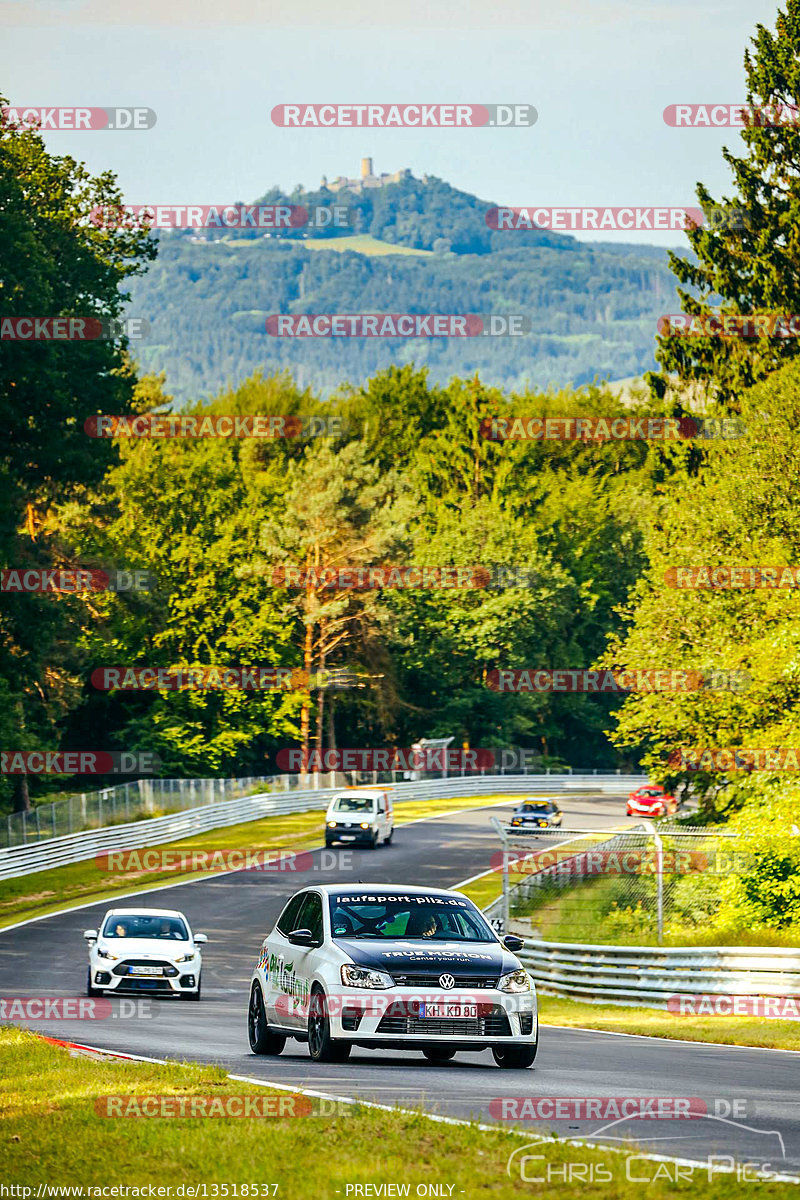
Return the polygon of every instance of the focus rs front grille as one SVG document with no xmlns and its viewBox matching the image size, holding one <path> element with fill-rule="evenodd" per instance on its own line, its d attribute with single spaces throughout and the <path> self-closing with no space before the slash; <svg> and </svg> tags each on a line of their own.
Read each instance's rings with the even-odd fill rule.
<svg viewBox="0 0 800 1200">
<path fill-rule="evenodd" d="M 160 968 L 163 973 L 159 976 L 150 976 L 150 978 L 159 978 L 165 976 L 173 977 L 179 974 L 178 970 L 169 962 L 164 960 L 136 959 L 125 959 L 113 968 L 113 974 L 116 976 L 128 976 L 130 973 L 130 968 L 143 966 Z M 137 978 L 148 978 L 145 976 L 140 976 Z"/>
<path fill-rule="evenodd" d="M 399 1013 L 395 1014 L 390 1007 L 380 1021 L 376 1032 L 384 1034 L 411 1034 L 432 1036 L 507 1037 L 512 1035 L 506 1010 L 499 1006 L 492 1006 L 486 1014 L 475 1018 L 458 1019 L 438 1018 L 421 1018 L 417 1016 Z"/>
</svg>

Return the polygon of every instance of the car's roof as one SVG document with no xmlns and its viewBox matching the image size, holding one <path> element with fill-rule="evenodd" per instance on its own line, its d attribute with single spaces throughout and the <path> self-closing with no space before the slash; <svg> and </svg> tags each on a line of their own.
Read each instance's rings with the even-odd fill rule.
<svg viewBox="0 0 800 1200">
<path fill-rule="evenodd" d="M 361 882 L 353 884 L 340 884 L 310 885 L 313 889 L 328 895 L 332 894 L 341 895 L 347 894 L 360 895 L 366 893 L 396 894 L 401 896 L 413 894 L 440 896 L 457 896 L 462 897 L 463 893 L 455 890 L 415 885 L 407 885 L 387 884 L 379 882 Z"/>
<path fill-rule="evenodd" d="M 186 920 L 185 915 L 181 911 L 164 909 L 148 908 L 112 908 L 105 913 L 106 918 L 113 916 L 139 916 L 143 915 L 161 917 L 175 917 Z"/>
<path fill-rule="evenodd" d="M 344 796 L 358 796 L 366 798 L 376 798 L 391 789 L 378 787 L 366 789 L 359 788 L 349 789 L 343 789 L 336 793 L 331 799 L 334 800 Z"/>
</svg>

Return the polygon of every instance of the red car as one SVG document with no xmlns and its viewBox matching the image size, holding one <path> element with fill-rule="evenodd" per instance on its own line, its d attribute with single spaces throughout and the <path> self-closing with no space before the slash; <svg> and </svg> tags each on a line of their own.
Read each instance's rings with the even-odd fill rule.
<svg viewBox="0 0 800 1200">
<path fill-rule="evenodd" d="M 630 793 L 627 803 L 627 816 L 639 815 L 647 817 L 671 815 L 677 812 L 678 804 L 676 798 L 657 785 L 646 785 Z"/>
</svg>

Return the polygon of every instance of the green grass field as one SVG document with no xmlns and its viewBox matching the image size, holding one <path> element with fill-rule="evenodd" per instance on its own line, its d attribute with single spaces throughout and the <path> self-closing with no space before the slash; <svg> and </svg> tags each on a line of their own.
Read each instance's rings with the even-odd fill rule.
<svg viewBox="0 0 800 1200">
<path fill-rule="evenodd" d="M 418 1112 L 403 1113 L 340 1105 L 334 1115 L 233 1118 L 103 1116 L 106 1096 L 118 1097 L 118 1110 L 141 1103 L 144 1096 L 168 1097 L 167 1104 L 190 1103 L 189 1097 L 212 1097 L 218 1108 L 235 1096 L 282 1099 L 285 1113 L 292 1096 L 230 1079 L 220 1068 L 96 1060 L 76 1056 L 25 1031 L 0 1028 L 0 1172 L 3 1184 L 29 1187 L 50 1186 L 172 1188 L 172 1196 L 187 1195 L 186 1186 L 206 1184 L 205 1197 L 275 1196 L 279 1200 L 336 1200 L 382 1194 L 363 1190 L 363 1185 L 408 1185 L 411 1198 L 420 1186 L 436 1184 L 444 1189 L 431 1194 L 453 1198 L 517 1200 L 521 1194 L 560 1200 L 585 1200 L 589 1173 L 610 1181 L 591 1183 L 590 1194 L 613 1200 L 631 1195 L 623 1153 L 559 1143 L 536 1144 L 526 1152 L 544 1157 L 526 1165 L 527 1176 L 552 1177 L 546 1184 L 521 1183 L 519 1171 L 506 1173 L 509 1156 L 549 1129 L 526 1126 L 527 1137 L 479 1129 L 476 1125 L 448 1125 L 431 1121 Z M 674 1183 L 675 1166 L 637 1160 L 637 1176 L 649 1171 L 648 1200 L 682 1196 L 721 1200 L 752 1195 L 753 1184 L 738 1184 L 734 1176 L 684 1168 L 682 1181 Z M 758 1196 L 786 1196 L 785 1183 L 759 1182 Z M 420 1064 L 419 1091 L 425 1092 L 426 1066 Z"/>
<path fill-rule="evenodd" d="M 674 1014 L 663 1010 L 593 1004 L 539 993 L 540 1019 L 544 1024 L 683 1040 L 800 1051 L 800 1021 L 742 1016 L 706 1016 Z"/>
<path fill-rule="evenodd" d="M 351 251 L 370 256 L 398 255 L 424 257 L 434 257 L 433 252 L 390 243 L 373 237 L 367 234 L 360 234 L 339 238 L 309 238 L 301 243 L 305 248 L 312 250 L 330 250 L 338 252 Z"/>
</svg>

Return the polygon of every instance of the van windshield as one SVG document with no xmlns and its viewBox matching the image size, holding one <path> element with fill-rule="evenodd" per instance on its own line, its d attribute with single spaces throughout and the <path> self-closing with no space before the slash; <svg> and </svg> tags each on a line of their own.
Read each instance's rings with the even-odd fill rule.
<svg viewBox="0 0 800 1200">
<path fill-rule="evenodd" d="M 335 801 L 333 807 L 334 811 L 341 812 L 349 812 L 362 813 L 373 812 L 375 807 L 375 800 L 373 797 L 357 796 L 340 796 Z"/>
</svg>

